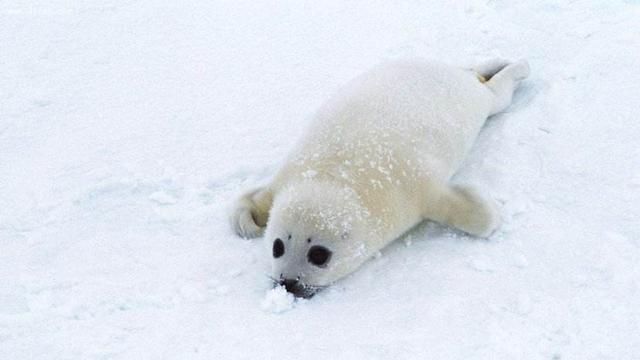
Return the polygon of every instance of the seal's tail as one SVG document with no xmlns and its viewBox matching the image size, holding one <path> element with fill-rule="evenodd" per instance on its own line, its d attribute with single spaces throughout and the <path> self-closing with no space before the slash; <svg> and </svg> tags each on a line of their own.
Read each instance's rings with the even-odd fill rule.
<svg viewBox="0 0 640 360">
<path fill-rule="evenodd" d="M 504 110 L 511 104 L 513 93 L 523 79 L 528 77 L 530 70 L 527 60 L 520 60 L 513 63 L 500 59 L 495 59 L 484 63 L 474 67 L 474 71 L 478 74 L 478 79 L 488 87 L 493 93 L 495 97 L 491 112 L 492 115 L 500 112 Z"/>
</svg>

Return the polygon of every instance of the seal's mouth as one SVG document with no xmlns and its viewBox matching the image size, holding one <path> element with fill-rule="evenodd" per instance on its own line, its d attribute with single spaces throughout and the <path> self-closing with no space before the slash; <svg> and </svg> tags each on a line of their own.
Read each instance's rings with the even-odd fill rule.
<svg viewBox="0 0 640 360">
<path fill-rule="evenodd" d="M 281 279 L 277 280 L 271 277 L 269 277 L 273 283 L 273 287 L 281 286 L 285 287 L 286 291 L 292 294 L 296 297 L 301 298 L 308 299 L 327 286 L 316 286 L 302 283 L 297 279 Z"/>
</svg>

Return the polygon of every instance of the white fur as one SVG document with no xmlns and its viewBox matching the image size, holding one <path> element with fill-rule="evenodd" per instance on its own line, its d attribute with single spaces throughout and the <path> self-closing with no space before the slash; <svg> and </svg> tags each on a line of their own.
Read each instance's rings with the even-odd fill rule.
<svg viewBox="0 0 640 360">
<path fill-rule="evenodd" d="M 477 236 L 489 236 L 499 224 L 499 216 L 493 204 L 472 188 L 448 185 L 450 178 L 456 172 L 488 116 L 506 108 L 518 83 L 528 75 L 528 64 L 523 61 L 512 64 L 498 60 L 483 64 L 471 71 L 420 60 L 384 63 L 353 80 L 317 111 L 309 129 L 268 186 L 250 192 L 239 199 L 232 213 L 232 224 L 238 234 L 245 237 L 259 236 L 266 223 L 266 236 L 270 254 L 274 239 L 281 238 L 285 244 L 285 255 L 273 260 L 272 273 L 273 278 L 299 279 L 303 283 L 314 286 L 324 286 L 350 273 L 372 255 L 425 218 L 450 225 Z M 311 245 L 325 246 L 333 252 L 331 260 L 324 269 L 308 263 L 306 254 Z M 489 80 L 483 84 L 478 75 Z"/>
</svg>

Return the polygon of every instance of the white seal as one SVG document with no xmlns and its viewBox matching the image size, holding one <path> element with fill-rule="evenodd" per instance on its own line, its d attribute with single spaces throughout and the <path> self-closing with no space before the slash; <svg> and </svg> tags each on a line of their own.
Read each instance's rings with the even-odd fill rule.
<svg viewBox="0 0 640 360">
<path fill-rule="evenodd" d="M 462 69 L 423 60 L 405 60 L 382 64 L 351 81 L 317 111 L 306 133 L 269 184 L 246 193 L 234 205 L 231 215 L 232 226 L 241 237 L 250 238 L 265 234 L 272 263 L 271 278 L 298 296 L 309 297 L 317 290 L 352 272 L 378 251 L 423 220 L 433 220 L 481 237 L 489 236 L 499 224 L 499 216 L 493 203 L 471 187 L 451 185 L 450 180 L 474 142 L 487 117 L 503 110 L 511 103 L 512 95 L 519 82 L 528 76 L 529 68 L 526 61 L 511 63 L 495 60 L 472 69 Z"/>
</svg>

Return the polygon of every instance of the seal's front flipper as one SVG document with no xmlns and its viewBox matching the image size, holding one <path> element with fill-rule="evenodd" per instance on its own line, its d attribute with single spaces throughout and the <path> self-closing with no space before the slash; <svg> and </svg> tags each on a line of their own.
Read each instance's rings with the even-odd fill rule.
<svg viewBox="0 0 640 360">
<path fill-rule="evenodd" d="M 233 206 L 230 217 L 231 225 L 235 232 L 240 236 L 244 238 L 254 238 L 262 235 L 268 219 L 270 209 L 272 204 L 273 198 L 271 191 L 266 188 L 258 188 L 247 193 L 240 197 Z"/>
<path fill-rule="evenodd" d="M 426 206 L 425 217 L 432 220 L 451 226 L 475 236 L 484 237 L 490 236 L 500 223 L 500 216 L 493 202 L 485 198 L 476 190 L 470 187 L 464 186 L 448 186 L 444 185 L 432 194 L 432 198 Z"/>
<path fill-rule="evenodd" d="M 491 111 L 491 115 L 498 113 L 504 110 L 511 104 L 513 93 L 521 81 L 528 77 L 530 70 L 527 60 L 521 60 L 504 66 L 503 61 L 496 61 L 493 63 L 487 63 L 482 70 L 486 73 L 478 71 L 486 80 L 485 84 L 492 92 L 495 96 L 494 102 Z"/>
</svg>

